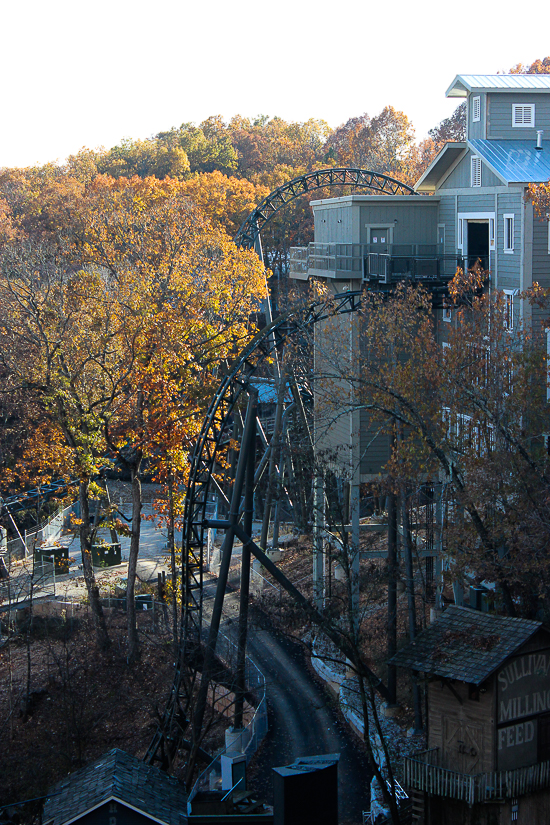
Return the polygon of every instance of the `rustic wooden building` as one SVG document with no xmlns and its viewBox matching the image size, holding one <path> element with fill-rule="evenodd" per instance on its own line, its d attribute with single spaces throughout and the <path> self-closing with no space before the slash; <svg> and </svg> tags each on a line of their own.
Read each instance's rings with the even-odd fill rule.
<svg viewBox="0 0 550 825">
<path fill-rule="evenodd" d="M 492 615 L 465 607 L 449 606 L 439 619 L 396 655 L 392 662 L 425 676 L 427 687 L 428 723 L 427 750 L 405 759 L 404 769 L 406 786 L 414 800 L 417 821 L 430 825 L 503 825 L 514 822 L 526 825 L 546 825 L 550 820 L 550 631 L 537 621 Z"/>
</svg>

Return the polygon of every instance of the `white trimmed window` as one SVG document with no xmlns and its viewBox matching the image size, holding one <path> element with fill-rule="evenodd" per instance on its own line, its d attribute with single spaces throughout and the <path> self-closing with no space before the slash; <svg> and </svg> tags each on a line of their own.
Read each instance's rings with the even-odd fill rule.
<svg viewBox="0 0 550 825">
<path fill-rule="evenodd" d="M 504 232 L 503 249 L 505 253 L 513 253 L 514 249 L 514 214 L 503 214 L 503 230 Z"/>
<path fill-rule="evenodd" d="M 462 250 L 464 246 L 464 222 L 465 222 L 463 218 L 458 218 L 458 240 L 457 244 L 458 248 Z"/>
<path fill-rule="evenodd" d="M 471 156 L 471 187 L 481 187 L 481 158 L 478 156 Z"/>
<path fill-rule="evenodd" d="M 447 407 L 442 407 L 442 424 L 446 437 L 450 442 L 453 438 L 456 428 L 456 426 L 453 421 L 453 417 L 451 413 L 451 409 Z"/>
<path fill-rule="evenodd" d="M 489 241 L 490 249 L 495 249 L 495 219 L 490 217 L 489 222 Z"/>
<path fill-rule="evenodd" d="M 449 307 L 444 307 L 443 310 L 443 321 L 448 322 L 452 322 L 452 309 Z"/>
<path fill-rule="evenodd" d="M 521 127 L 534 128 L 535 124 L 535 104 L 512 104 L 512 127 Z"/>
<path fill-rule="evenodd" d="M 512 331 L 514 327 L 514 295 L 517 290 L 510 290 L 504 289 L 504 296 L 503 321 L 505 329 Z"/>
<path fill-rule="evenodd" d="M 472 97 L 472 122 L 480 122 L 480 112 L 481 108 L 480 103 L 480 96 Z"/>
</svg>

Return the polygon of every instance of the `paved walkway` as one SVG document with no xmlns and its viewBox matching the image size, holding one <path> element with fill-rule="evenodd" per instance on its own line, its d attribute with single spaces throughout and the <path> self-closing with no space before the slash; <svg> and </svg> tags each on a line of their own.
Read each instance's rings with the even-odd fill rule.
<svg viewBox="0 0 550 825">
<path fill-rule="evenodd" d="M 143 504 L 137 575 L 143 581 L 157 581 L 158 572 L 169 571 L 169 552 L 167 546 L 167 528 L 159 528 L 157 520 L 153 518 L 154 513 L 152 499 L 159 488 L 155 485 L 144 485 L 144 498 L 149 499 Z M 34 598 L 54 595 L 65 600 L 78 601 L 86 598 L 86 589 L 82 569 L 82 557 L 78 533 L 68 531 L 55 542 L 68 548 L 70 563 L 69 573 L 55 577 L 55 583 L 51 577 L 46 577 L 41 581 L 39 575 L 35 575 Z M 99 581 L 102 589 L 114 589 L 115 584 L 127 576 L 127 563 L 130 547 L 130 536 L 119 535 L 122 563 L 113 567 L 95 569 L 96 577 Z M 32 556 L 12 565 L 10 601 L 24 601 L 27 596 L 28 587 L 25 583 L 33 569 Z M 111 495 L 113 503 L 117 505 L 127 519 L 131 516 L 130 486 L 116 481 Z M 98 532 L 98 537 L 109 543 L 111 539 L 110 530 L 101 528 Z M 3 584 L 0 596 L 5 602 L 7 597 L 7 584 Z M 177 534 L 176 541 L 181 541 L 181 534 Z"/>
</svg>

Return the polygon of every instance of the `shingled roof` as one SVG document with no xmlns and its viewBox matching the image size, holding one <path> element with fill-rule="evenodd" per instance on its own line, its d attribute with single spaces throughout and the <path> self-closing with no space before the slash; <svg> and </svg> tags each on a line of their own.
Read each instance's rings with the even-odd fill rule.
<svg viewBox="0 0 550 825">
<path fill-rule="evenodd" d="M 440 618 L 390 660 L 393 664 L 427 674 L 479 685 L 541 628 L 543 623 L 524 619 L 492 615 L 476 610 L 452 605 L 448 607 Z"/>
<path fill-rule="evenodd" d="M 51 795 L 45 802 L 43 817 L 43 825 L 62 825 L 73 822 L 90 811 L 111 800 L 115 800 L 150 817 L 156 821 L 168 825 L 180 825 L 187 822 L 187 794 L 180 783 L 156 767 L 149 766 L 121 750 L 113 749 L 88 766 L 66 777 L 49 790 Z"/>
</svg>

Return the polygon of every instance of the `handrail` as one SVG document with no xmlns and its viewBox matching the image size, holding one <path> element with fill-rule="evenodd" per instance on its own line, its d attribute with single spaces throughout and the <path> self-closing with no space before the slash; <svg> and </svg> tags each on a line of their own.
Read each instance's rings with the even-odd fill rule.
<svg viewBox="0 0 550 825">
<path fill-rule="evenodd" d="M 425 758 L 438 749 L 438 747 L 404 758 L 405 783 L 410 787 L 430 793 L 462 800 L 472 804 L 493 799 L 513 798 L 535 790 L 550 787 L 550 760 L 532 765 L 506 771 L 496 771 L 473 774 L 466 774 L 431 764 Z"/>
<path fill-rule="evenodd" d="M 243 752 L 246 756 L 247 763 L 249 762 L 258 745 L 267 731 L 267 728 L 258 738 L 259 740 L 255 748 L 249 747 L 253 741 L 256 727 L 260 725 L 262 715 L 267 715 L 266 704 L 266 691 L 265 678 L 262 672 L 254 662 L 246 655 L 246 661 L 248 665 L 256 671 L 258 679 L 258 687 L 263 692 L 252 717 L 244 729 L 254 732 Z M 188 801 L 188 814 L 191 810 L 191 803 L 193 799 L 199 791 L 199 787 L 204 778 L 212 772 L 223 754 L 227 751 L 227 747 L 221 748 L 208 765 L 199 775 L 189 794 Z M 218 643 L 221 641 L 226 643 L 227 647 L 237 650 L 235 644 L 226 636 L 220 633 L 218 636 Z M 223 654 L 219 657 L 223 658 Z"/>
</svg>

